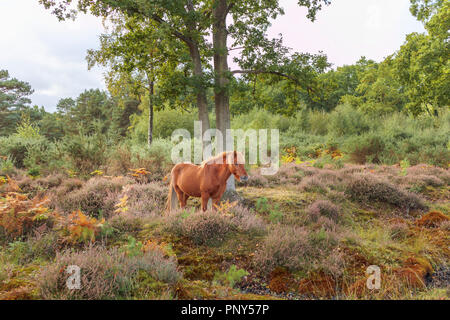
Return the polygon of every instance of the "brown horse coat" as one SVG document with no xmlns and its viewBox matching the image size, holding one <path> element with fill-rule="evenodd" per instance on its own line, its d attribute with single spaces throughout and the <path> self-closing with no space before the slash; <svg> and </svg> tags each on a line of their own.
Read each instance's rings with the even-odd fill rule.
<svg viewBox="0 0 450 320">
<path fill-rule="evenodd" d="M 167 204 L 167 208 L 169 211 L 176 208 L 176 200 L 178 199 L 181 208 L 186 207 L 186 202 L 189 197 L 200 197 L 203 211 L 207 211 L 208 202 L 211 198 L 214 205 L 218 205 L 225 190 L 228 178 L 233 174 L 237 180 L 247 181 L 248 177 L 244 167 L 244 158 L 241 153 L 234 151 L 230 152 L 224 152 L 204 162 L 199 166 L 187 163 L 183 163 L 175 165 L 171 172 L 171 179 Z"/>
</svg>

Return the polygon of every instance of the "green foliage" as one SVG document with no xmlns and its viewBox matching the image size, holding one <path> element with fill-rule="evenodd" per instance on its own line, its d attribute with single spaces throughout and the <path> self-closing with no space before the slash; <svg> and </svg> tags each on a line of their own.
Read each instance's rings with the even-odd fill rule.
<svg viewBox="0 0 450 320">
<path fill-rule="evenodd" d="M 268 199 L 264 197 L 260 198 L 258 198 L 256 202 L 256 210 L 262 213 L 268 213 L 269 211 Z"/>
<path fill-rule="evenodd" d="M 231 287 L 233 287 L 242 280 L 245 276 L 249 275 L 249 274 L 246 270 L 242 269 L 237 269 L 236 265 L 231 265 L 231 266 L 227 272 L 216 272 L 214 279 L 214 280 L 230 286 Z"/>
<path fill-rule="evenodd" d="M 154 138 L 170 138 L 174 130 L 179 129 L 187 129 L 193 138 L 194 132 L 194 121 L 196 121 L 198 117 L 196 112 L 190 112 L 190 113 L 178 111 L 173 109 L 168 109 L 166 110 L 157 111 L 154 113 L 155 123 L 153 133 Z M 130 137 L 135 141 L 141 144 L 147 143 L 148 129 L 148 109 L 145 109 L 141 115 L 133 115 L 131 118 Z"/>
<path fill-rule="evenodd" d="M 21 81 L 15 78 L 10 78 L 9 71 L 0 69 L 0 136 L 5 136 L 13 133 L 15 128 L 21 117 L 21 112 L 29 109 L 29 105 L 32 101 L 27 97 L 34 92 L 29 84 L 26 82 Z"/>
<path fill-rule="evenodd" d="M 128 243 L 123 247 L 121 249 L 127 256 L 132 257 L 142 256 L 143 254 L 143 246 L 142 242 L 138 241 L 133 237 L 129 235 L 128 239 Z"/>
<path fill-rule="evenodd" d="M 9 174 L 10 175 L 13 171 L 14 173 L 14 163 L 11 157 L 11 156 L 7 155 L 9 156 L 0 157 L 0 175 L 5 175 Z"/>
<path fill-rule="evenodd" d="M 401 173 L 400 173 L 401 175 L 406 176 L 407 174 L 407 170 L 410 166 L 410 164 L 408 160 L 408 159 L 403 159 L 405 160 L 400 161 Z"/>
</svg>

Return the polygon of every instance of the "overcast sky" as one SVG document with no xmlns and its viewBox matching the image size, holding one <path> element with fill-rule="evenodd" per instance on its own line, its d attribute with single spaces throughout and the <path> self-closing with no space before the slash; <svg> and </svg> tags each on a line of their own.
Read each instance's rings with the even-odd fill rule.
<svg viewBox="0 0 450 320">
<path fill-rule="evenodd" d="M 98 48 L 98 38 L 103 29 L 100 19 L 90 16 L 80 15 L 76 21 L 60 22 L 39 4 L 37 0 L 0 0 L 0 69 L 8 69 L 11 76 L 29 82 L 36 91 L 31 97 L 34 104 L 45 107 L 46 111 L 54 111 L 58 100 L 65 97 L 75 97 L 85 89 L 94 88 L 104 88 L 101 69 L 88 71 L 85 59 L 87 49 Z M 405 40 L 405 35 L 412 32 L 424 32 L 423 26 L 409 13 L 409 0 L 332 0 L 332 4 L 324 9 L 318 14 L 316 22 L 312 23 L 305 18 L 306 10 L 298 7 L 295 0 L 280 0 L 286 14 L 276 20 L 270 30 L 269 35 L 276 36 L 282 32 L 285 44 L 296 51 L 315 53 L 322 51 L 327 54 L 330 62 L 337 66 L 354 63 L 362 56 L 381 62 L 386 56 L 395 52 Z"/>
</svg>

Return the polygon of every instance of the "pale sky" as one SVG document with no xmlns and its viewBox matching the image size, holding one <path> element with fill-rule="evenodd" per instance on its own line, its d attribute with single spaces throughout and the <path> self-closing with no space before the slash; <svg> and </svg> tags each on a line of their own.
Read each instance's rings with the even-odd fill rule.
<svg viewBox="0 0 450 320">
<path fill-rule="evenodd" d="M 44 107 L 48 111 L 54 111 L 59 98 L 71 97 L 76 98 L 84 89 L 97 88 L 105 89 L 101 68 L 88 71 L 85 59 L 87 49 L 98 48 L 98 36 L 102 33 L 103 29 L 100 19 L 92 16 L 80 15 L 76 21 L 60 22 L 39 4 L 37 0 L 0 0 L 0 69 L 8 69 L 11 76 L 30 83 L 35 92 L 32 96 L 32 103 Z M 327 54 L 330 62 L 337 66 L 354 63 L 362 56 L 381 62 L 386 56 L 395 52 L 404 42 L 406 34 L 424 31 L 423 26 L 409 13 L 409 0 L 332 0 L 332 4 L 322 9 L 314 23 L 309 22 L 305 17 L 306 10 L 297 6 L 297 0 L 280 0 L 286 14 L 278 18 L 273 24 L 269 32 L 270 37 L 283 33 L 284 44 L 295 51 L 315 53 L 322 51 Z"/>
</svg>

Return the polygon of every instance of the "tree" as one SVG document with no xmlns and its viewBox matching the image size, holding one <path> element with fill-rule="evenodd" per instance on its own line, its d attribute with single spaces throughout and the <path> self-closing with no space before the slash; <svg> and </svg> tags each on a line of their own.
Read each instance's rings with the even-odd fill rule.
<svg viewBox="0 0 450 320">
<path fill-rule="evenodd" d="M 199 110 L 199 118 L 203 123 L 203 129 L 209 128 L 209 123 L 206 97 L 207 79 L 204 72 L 204 65 L 212 54 L 213 60 L 213 67 L 214 95 L 216 119 L 216 128 L 224 132 L 230 128 L 229 86 L 231 77 L 235 74 L 255 74 L 268 73 L 280 76 L 306 86 L 296 67 L 303 59 L 302 55 L 297 54 L 289 57 L 287 48 L 283 47 L 281 39 L 267 39 L 266 31 L 270 25 L 270 21 L 284 12 L 277 0 L 257 0 L 253 1 L 243 0 L 175 0 L 171 1 L 159 0 L 150 1 L 132 0 L 115 1 L 111 0 L 79 0 L 78 5 L 79 10 L 97 15 L 105 16 L 117 11 L 130 16 L 138 16 L 143 19 L 151 19 L 157 26 L 159 30 L 186 45 L 189 51 L 194 73 L 198 80 L 197 95 L 197 102 Z M 71 0 L 38 0 L 48 8 L 53 7 L 53 12 L 61 19 L 65 19 L 69 11 Z M 308 9 L 307 17 L 314 22 L 317 13 L 324 5 L 329 4 L 330 0 L 298 0 L 298 4 Z M 229 51 L 241 47 L 240 57 L 236 58 L 241 70 L 230 71 L 228 67 Z M 234 39 L 231 48 L 227 47 L 229 38 Z M 235 184 L 228 185 L 232 188 Z M 208 40 L 212 38 L 212 43 Z"/>
<path fill-rule="evenodd" d="M 25 111 L 29 110 L 29 105 L 32 101 L 27 97 L 34 92 L 29 83 L 21 81 L 15 78 L 11 78 L 7 70 L 0 70 L 0 136 L 14 133 L 16 125 L 17 125 L 21 118 L 21 113 Z"/>
<path fill-rule="evenodd" d="M 423 112 L 430 112 L 430 109 L 434 109 L 433 113 L 438 112 L 438 109 L 448 107 L 450 100 L 448 89 L 450 86 L 450 66 L 448 58 L 450 55 L 450 45 L 448 41 L 448 31 L 450 28 L 450 1 L 429 1 L 425 0 L 421 1 L 413 1 L 412 10 L 420 20 L 425 22 L 425 26 L 428 34 L 413 33 L 408 35 L 405 43 L 395 56 L 394 61 L 398 81 L 405 87 L 409 101 L 406 107 L 410 113 L 417 115 Z"/>
<path fill-rule="evenodd" d="M 175 61 L 177 48 L 171 47 L 164 35 L 159 34 L 154 22 L 148 19 L 142 20 L 135 17 L 128 17 L 121 14 L 109 18 L 113 24 L 112 31 L 108 34 L 103 34 L 100 38 L 100 50 L 89 50 L 87 58 L 89 67 L 90 68 L 97 64 L 108 67 L 110 70 L 107 76 L 107 82 L 110 87 L 115 80 L 125 80 L 134 88 L 135 94 L 139 95 L 139 90 L 144 90 L 148 93 L 149 101 L 148 138 L 148 145 L 151 145 L 153 137 L 153 123 L 155 100 L 155 86 L 156 82 L 159 78 L 163 77 L 170 67 L 175 68 L 177 65 Z"/>
<path fill-rule="evenodd" d="M 448 5 L 448 0 L 410 0 L 411 4 L 410 10 L 413 16 L 415 16 L 418 20 L 423 22 L 425 23 L 443 6 L 446 1 Z"/>
</svg>

